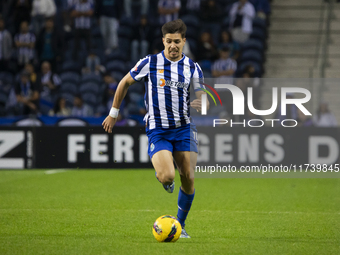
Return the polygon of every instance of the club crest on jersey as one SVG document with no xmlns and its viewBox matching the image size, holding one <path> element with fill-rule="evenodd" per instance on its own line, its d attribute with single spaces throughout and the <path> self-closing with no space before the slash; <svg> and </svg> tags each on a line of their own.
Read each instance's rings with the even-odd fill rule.
<svg viewBox="0 0 340 255">
<path fill-rule="evenodd" d="M 191 77 L 191 74 L 190 67 L 186 66 L 184 69 L 183 73 L 185 77 Z"/>
<path fill-rule="evenodd" d="M 150 146 L 151 153 L 155 148 L 155 145 L 152 143 Z"/>
</svg>

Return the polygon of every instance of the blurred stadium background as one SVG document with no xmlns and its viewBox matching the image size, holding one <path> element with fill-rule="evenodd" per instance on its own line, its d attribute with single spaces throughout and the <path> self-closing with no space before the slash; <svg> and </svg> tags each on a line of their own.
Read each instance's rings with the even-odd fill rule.
<svg viewBox="0 0 340 255">
<path fill-rule="evenodd" d="M 171 19 L 181 18 L 188 27 L 185 54 L 198 62 L 207 78 L 220 78 L 219 70 L 232 70 L 234 81 L 243 91 L 252 86 L 256 94 L 255 106 L 259 109 L 270 109 L 273 87 L 285 86 L 289 83 L 312 91 L 312 99 L 308 106 L 313 113 L 313 118 L 302 118 L 294 107 L 287 114 L 298 122 L 299 128 L 284 134 L 280 128 L 236 129 L 227 131 L 235 137 L 233 146 L 246 148 L 243 161 L 236 149 L 231 152 L 235 165 L 269 163 L 264 154 L 268 151 L 275 153 L 265 142 L 270 135 L 283 136 L 275 143 L 281 145 L 286 156 L 284 163 L 310 163 L 310 137 L 322 136 L 318 143 L 314 143 L 318 159 L 334 165 L 340 161 L 340 139 L 338 129 L 340 117 L 340 88 L 338 83 L 340 62 L 340 2 L 332 0 L 114 0 L 0 0 L 0 169 L 43 169 L 47 171 L 0 171 L 0 254 L 164 254 L 228 254 L 339 254 L 339 179 L 198 179 L 196 188 L 201 191 L 189 216 L 193 238 L 169 251 L 162 246 L 154 246 L 151 228 L 152 221 L 164 213 L 176 214 L 176 196 L 164 200 L 161 188 L 156 182 L 146 150 L 147 146 L 143 120 L 145 110 L 143 104 L 144 86 L 141 82 L 131 86 L 122 107 L 120 116 L 112 136 L 104 133 L 100 125 L 109 111 L 118 82 L 135 64 L 140 58 L 163 50 L 160 26 Z M 210 118 L 228 118 L 243 121 L 231 114 L 231 102 L 224 108 L 212 107 Z M 239 4 L 247 5 L 245 16 L 235 14 Z M 193 116 L 199 125 L 207 126 L 206 118 Z M 58 171 L 65 168 L 87 168 L 91 171 Z M 257 148 L 253 143 L 253 135 L 258 135 L 260 143 Z M 254 162 L 251 151 L 256 151 L 259 156 Z M 100 167 L 118 171 L 99 171 Z M 244 119 L 256 118 L 247 114 Z M 280 118 L 279 110 L 274 116 Z"/>
<path fill-rule="evenodd" d="M 164 22 L 178 17 L 184 20 L 188 27 L 185 53 L 200 64 L 207 78 L 217 78 L 219 69 L 229 69 L 234 71 L 233 78 L 254 78 L 253 82 L 246 84 L 245 88 L 251 86 L 256 90 L 256 103 L 259 108 L 267 109 L 271 101 L 271 90 L 273 84 L 257 78 L 337 78 L 337 69 L 339 65 L 338 34 L 339 22 L 337 18 L 339 6 L 335 1 L 289 1 L 250 0 L 247 4 L 252 6 L 246 9 L 251 15 L 245 26 L 233 13 L 233 4 L 238 4 L 237 0 L 218 0 L 204 1 L 196 0 L 176 1 L 140 0 L 116 1 L 96 1 L 90 0 L 82 2 L 61 0 L 35 1 L 29 0 L 17 1 L 6 0 L 1 2 L 3 42 L 0 57 L 0 125 L 55 125 L 63 117 L 92 118 L 88 122 L 99 124 L 108 111 L 118 82 L 134 65 L 144 55 L 159 52 L 162 48 L 160 27 Z M 313 114 L 326 114 L 329 119 L 320 122 L 316 116 L 308 125 L 319 126 L 336 126 L 340 115 L 337 97 L 340 89 L 335 80 L 306 80 L 302 86 L 312 90 Z M 145 112 L 143 105 L 144 85 L 136 84 L 131 88 L 123 105 L 119 125 L 143 125 L 142 118 Z M 32 88 L 22 91 L 22 79 L 28 75 Z M 91 14 L 83 16 L 76 11 L 86 5 Z M 34 104 L 18 102 L 18 95 L 22 99 L 28 98 Z M 83 123 L 69 121 L 64 125 L 80 125 Z M 221 55 L 223 50 L 229 50 L 225 60 Z M 37 95 L 31 97 L 29 92 L 38 91 Z M 32 121 L 22 120 L 28 115 Z M 22 44 L 26 39 L 30 46 Z"/>
</svg>

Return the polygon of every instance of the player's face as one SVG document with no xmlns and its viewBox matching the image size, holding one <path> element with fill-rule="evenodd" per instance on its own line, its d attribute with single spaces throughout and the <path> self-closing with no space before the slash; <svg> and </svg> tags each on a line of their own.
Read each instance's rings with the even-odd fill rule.
<svg viewBox="0 0 340 255">
<path fill-rule="evenodd" d="M 182 52 L 186 39 L 184 38 L 182 38 L 181 34 L 177 33 L 172 34 L 168 33 L 163 38 L 163 43 L 165 48 L 164 53 L 165 53 L 165 57 L 172 61 L 177 61 L 181 59 L 182 57 Z"/>
</svg>

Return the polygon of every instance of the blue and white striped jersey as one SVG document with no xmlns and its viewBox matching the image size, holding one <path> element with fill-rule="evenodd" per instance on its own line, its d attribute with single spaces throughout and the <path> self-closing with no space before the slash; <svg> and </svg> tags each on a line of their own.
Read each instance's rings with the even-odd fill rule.
<svg viewBox="0 0 340 255">
<path fill-rule="evenodd" d="M 145 82 L 145 95 L 144 100 L 147 112 L 144 119 L 149 129 L 160 128 L 176 128 L 190 123 L 190 84 L 193 78 L 196 82 L 192 83 L 196 92 L 200 87 L 204 87 L 201 81 L 203 78 L 203 74 L 199 65 L 183 54 L 183 58 L 176 62 L 173 62 L 167 59 L 162 51 L 161 53 L 147 56 L 139 61 L 130 71 L 130 73 L 134 80 L 139 81 L 144 78 Z"/>
<path fill-rule="evenodd" d="M 219 59 L 214 62 L 211 69 L 213 71 L 223 71 L 232 70 L 236 71 L 237 69 L 237 63 L 234 59 L 230 58 L 226 59 Z M 224 75 L 226 76 L 221 76 L 217 78 L 215 78 L 215 84 L 233 84 L 233 75 L 229 76 Z M 217 91 L 225 91 L 229 89 L 227 89 L 217 89 Z"/>
<path fill-rule="evenodd" d="M 20 33 L 16 35 L 15 34 L 14 40 L 21 43 L 34 43 L 36 42 L 36 38 L 34 34 L 29 32 L 27 33 Z M 25 58 L 30 60 L 34 58 L 34 49 L 27 47 L 21 47 L 19 48 L 18 49 L 18 58 L 21 59 L 23 55 Z"/>
<path fill-rule="evenodd" d="M 237 63 L 234 59 L 230 58 L 226 59 L 219 59 L 214 62 L 212 66 L 212 70 L 222 71 L 231 70 L 235 70 L 236 72 L 237 67 Z"/>
<path fill-rule="evenodd" d="M 159 9 L 161 7 L 167 9 L 181 8 L 181 1 L 179 0 L 160 0 L 158 1 L 158 5 Z M 160 24 L 162 25 L 170 21 L 172 21 L 178 19 L 179 13 L 180 12 L 176 12 L 171 14 L 160 15 L 159 20 L 160 18 Z"/>
<path fill-rule="evenodd" d="M 81 16 L 75 18 L 75 28 L 80 29 L 90 29 L 91 27 L 91 17 L 87 16 Z M 94 10 L 94 5 L 91 0 L 85 3 L 75 1 L 73 6 L 71 10 L 75 10 L 79 12 L 87 12 L 91 10 Z"/>
</svg>

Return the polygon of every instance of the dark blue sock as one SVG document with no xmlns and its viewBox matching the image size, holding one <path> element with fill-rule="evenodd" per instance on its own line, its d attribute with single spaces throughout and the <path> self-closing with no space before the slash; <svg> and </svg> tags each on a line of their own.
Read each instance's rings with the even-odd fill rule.
<svg viewBox="0 0 340 255">
<path fill-rule="evenodd" d="M 184 229 L 186 218 L 189 212 L 194 198 L 195 192 L 192 194 L 191 195 L 187 194 L 180 188 L 179 194 L 178 197 L 178 209 L 177 218 L 180 223 Z"/>
</svg>

